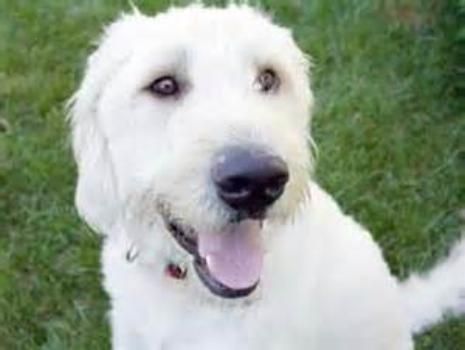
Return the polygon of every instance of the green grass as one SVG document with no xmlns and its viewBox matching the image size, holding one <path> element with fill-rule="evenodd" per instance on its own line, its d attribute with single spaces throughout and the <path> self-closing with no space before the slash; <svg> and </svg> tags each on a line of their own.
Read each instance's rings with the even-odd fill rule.
<svg viewBox="0 0 465 350">
<path fill-rule="evenodd" d="M 302 47 L 313 55 L 314 63 L 314 88 L 318 102 L 314 120 L 314 136 L 319 146 L 317 177 L 348 211 L 368 227 L 383 247 L 393 272 L 404 277 L 410 270 L 427 268 L 446 251 L 459 234 L 460 223 L 458 213 L 465 205 L 465 110 L 463 82 L 459 77 L 459 42 L 455 37 L 458 24 L 457 8 L 440 6 L 439 0 L 423 6 L 420 0 L 377 1 L 365 0 L 302 1 L 264 0 L 264 7 L 272 9 L 279 21 L 293 28 Z M 77 85 L 90 44 L 104 24 L 128 6 L 126 0 L 35 0 L 0 0 L 0 267 L 0 349 L 109 349 L 109 332 L 106 316 L 107 302 L 100 288 L 98 259 L 99 239 L 79 221 L 73 206 L 73 191 L 75 172 L 69 149 L 62 105 Z M 418 349 L 465 350 L 465 321 L 451 320 L 418 338 Z M 135 1 L 147 12 L 152 13 L 168 5 L 166 1 Z"/>
</svg>

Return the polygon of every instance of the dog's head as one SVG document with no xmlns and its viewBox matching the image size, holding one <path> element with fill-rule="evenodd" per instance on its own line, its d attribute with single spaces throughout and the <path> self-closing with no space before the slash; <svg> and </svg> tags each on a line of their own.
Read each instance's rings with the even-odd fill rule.
<svg viewBox="0 0 465 350">
<path fill-rule="evenodd" d="M 265 16 L 248 7 L 232 5 L 225 9 L 196 6 L 172 10 L 150 18 L 137 12 L 123 16 L 107 28 L 97 50 L 90 56 L 84 79 L 71 104 L 71 119 L 74 151 L 79 173 L 76 196 L 78 210 L 85 220 L 97 230 L 109 235 L 114 231 L 123 231 L 135 242 L 141 252 L 148 251 L 163 264 L 187 262 L 210 291 L 224 297 L 245 296 L 252 292 L 260 279 L 266 236 L 263 227 L 269 223 L 290 220 L 306 196 L 308 174 L 310 170 L 309 121 L 313 100 L 308 79 L 308 61 L 296 45 L 289 31 L 274 24 Z"/>
</svg>

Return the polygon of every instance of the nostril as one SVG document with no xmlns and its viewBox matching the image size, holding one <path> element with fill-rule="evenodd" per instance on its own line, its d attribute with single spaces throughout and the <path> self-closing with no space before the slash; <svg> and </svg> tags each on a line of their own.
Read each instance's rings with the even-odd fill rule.
<svg viewBox="0 0 465 350">
<path fill-rule="evenodd" d="M 287 183 L 289 179 L 289 175 L 287 171 L 288 170 L 282 170 L 279 174 L 275 175 L 270 181 L 272 185 L 278 187 L 282 187 Z"/>
<path fill-rule="evenodd" d="M 216 184 L 219 188 L 220 192 L 220 196 L 224 199 L 228 199 L 230 201 L 239 200 L 244 199 L 250 196 L 252 190 L 248 179 L 241 177 L 233 177 L 231 178 L 227 178 Z"/>
<path fill-rule="evenodd" d="M 275 186 L 270 186 L 266 187 L 264 192 L 266 196 L 270 198 L 271 199 L 275 199 L 279 197 L 283 192 L 284 190 L 284 186 L 279 186 L 273 185 Z"/>
<path fill-rule="evenodd" d="M 283 169 L 275 174 L 274 176 L 270 176 L 269 180 L 264 184 L 265 194 L 266 194 L 273 198 L 278 197 L 282 194 L 283 191 L 285 186 L 289 179 L 289 175 L 287 171 Z"/>
<path fill-rule="evenodd" d="M 223 179 L 218 184 L 222 192 L 230 194 L 235 194 L 243 192 L 248 192 L 249 190 L 250 185 L 248 180 L 244 177 L 237 176 L 235 177 L 230 177 Z"/>
</svg>

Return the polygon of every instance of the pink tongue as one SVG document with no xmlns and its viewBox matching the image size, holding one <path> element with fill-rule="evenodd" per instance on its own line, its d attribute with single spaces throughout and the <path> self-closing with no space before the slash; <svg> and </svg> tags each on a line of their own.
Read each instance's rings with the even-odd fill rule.
<svg viewBox="0 0 465 350">
<path fill-rule="evenodd" d="M 260 231 L 260 225 L 258 221 L 246 220 L 236 224 L 230 224 L 223 232 L 209 233 L 203 233 L 198 235 L 199 252 L 200 256 L 206 260 L 207 267 L 211 275 L 217 280 L 229 288 L 238 289 L 243 289 L 251 287 L 257 283 L 260 277 L 263 263 L 263 252 Z"/>
</svg>

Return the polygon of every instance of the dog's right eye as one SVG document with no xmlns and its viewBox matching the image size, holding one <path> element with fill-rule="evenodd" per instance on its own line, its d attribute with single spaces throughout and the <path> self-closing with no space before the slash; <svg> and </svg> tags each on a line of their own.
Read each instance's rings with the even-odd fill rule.
<svg viewBox="0 0 465 350">
<path fill-rule="evenodd" d="M 180 90 L 179 84 L 175 78 L 170 76 L 165 76 L 155 80 L 154 82 L 149 85 L 148 90 L 152 93 L 159 97 L 166 97 L 175 96 L 179 94 Z"/>
</svg>

